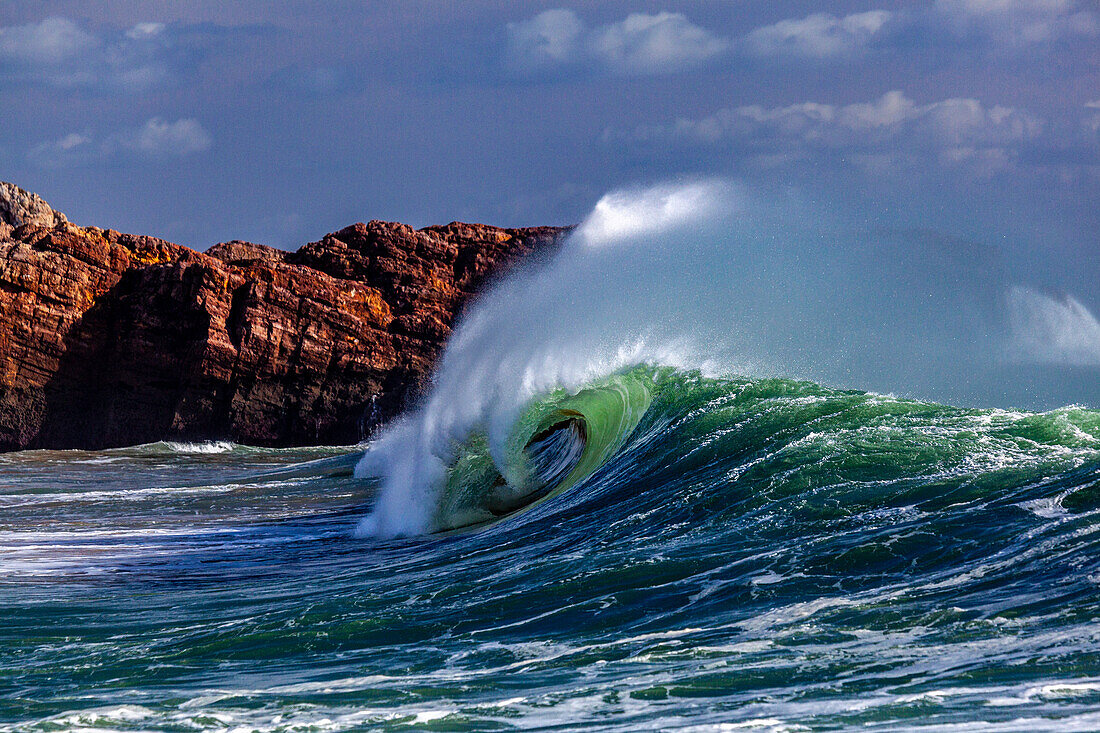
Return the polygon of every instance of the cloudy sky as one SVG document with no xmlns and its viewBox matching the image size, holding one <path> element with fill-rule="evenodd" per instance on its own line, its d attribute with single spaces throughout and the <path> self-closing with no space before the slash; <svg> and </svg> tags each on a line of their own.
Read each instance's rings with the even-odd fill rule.
<svg viewBox="0 0 1100 733">
<path fill-rule="evenodd" d="M 575 223 L 607 189 L 716 174 L 865 219 L 869 227 L 929 229 L 1043 255 L 1051 269 L 1100 272 L 1100 3 L 1095 0 L 839 0 L 832 2 L 721 0 L 686 2 L 320 1 L 306 2 L 0 0 L 0 176 L 38 192 L 76 221 L 161 236 L 201 248 L 236 237 L 292 248 L 359 219 L 381 218 L 423 225 L 459 219 L 510 225 Z"/>
</svg>

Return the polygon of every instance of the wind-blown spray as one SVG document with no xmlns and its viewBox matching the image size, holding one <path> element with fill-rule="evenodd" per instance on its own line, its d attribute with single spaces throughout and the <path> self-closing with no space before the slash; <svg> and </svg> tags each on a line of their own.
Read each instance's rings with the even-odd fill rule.
<svg viewBox="0 0 1100 733">
<path fill-rule="evenodd" d="M 489 452 L 505 481 L 511 480 L 505 454 L 515 421 L 532 399 L 558 389 L 574 392 L 600 378 L 640 364 L 695 368 L 713 374 L 792 377 L 837 386 L 906 394 L 958 403 L 1047 402 L 1060 400 L 1055 388 L 1033 378 L 1024 390 L 1005 375 L 1025 362 L 1061 361 L 1055 352 L 1020 349 L 1020 344 L 1068 345 L 1074 355 L 1095 353 L 1071 336 L 1044 334 L 1052 322 L 1065 329 L 1065 319 L 1052 320 L 1034 309 L 1047 307 L 1042 297 L 1026 298 L 1006 280 L 994 249 L 930 233 L 866 231 L 806 206 L 764 200 L 732 182 L 707 180 L 608 194 L 545 267 L 517 272 L 482 297 L 457 327 L 440 361 L 431 391 L 420 408 L 394 425 L 369 449 L 357 468 L 358 476 L 381 475 L 384 484 L 376 506 L 358 530 L 369 535 L 405 535 L 431 531 L 440 490 L 461 446 L 474 432 L 487 435 Z M 1091 315 L 1073 300 L 1077 322 L 1088 324 Z"/>
</svg>

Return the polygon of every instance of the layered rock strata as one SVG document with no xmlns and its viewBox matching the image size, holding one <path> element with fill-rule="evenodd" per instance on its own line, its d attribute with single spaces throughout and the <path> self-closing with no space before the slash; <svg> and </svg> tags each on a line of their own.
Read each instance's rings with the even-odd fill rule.
<svg viewBox="0 0 1100 733">
<path fill-rule="evenodd" d="M 222 439 L 267 446 L 353 443 L 396 414 L 424 385 L 460 310 L 487 281 L 520 259 L 553 248 L 565 230 L 552 227 L 509 229 L 457 222 L 418 230 L 406 225 L 379 221 L 354 224 L 291 253 L 240 240 L 218 244 L 203 253 L 159 239 L 73 225 L 41 199 L 10 184 L 0 186 L 0 451 L 33 448 L 105 448 L 157 441 Z"/>
</svg>

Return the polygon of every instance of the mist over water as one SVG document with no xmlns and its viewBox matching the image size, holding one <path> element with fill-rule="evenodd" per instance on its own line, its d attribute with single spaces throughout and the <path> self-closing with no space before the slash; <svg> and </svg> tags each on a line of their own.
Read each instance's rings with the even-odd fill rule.
<svg viewBox="0 0 1100 733">
<path fill-rule="evenodd" d="M 761 195 L 736 182 L 710 179 L 613 192 L 604 196 L 551 260 L 517 272 L 480 297 L 458 325 L 441 360 L 431 392 L 418 409 L 390 429 L 369 451 L 358 468 L 359 476 L 381 476 L 385 483 L 376 509 L 358 528 L 363 536 L 414 534 L 431 530 L 431 513 L 448 468 L 464 441 L 475 431 L 485 432 L 497 466 L 506 466 L 505 444 L 518 414 L 532 399 L 556 389 L 574 391 L 599 378 L 641 364 L 697 369 L 714 376 L 781 377 L 972 407 L 1047 409 L 1067 404 L 1100 404 L 1100 323 L 1072 294 L 1051 295 L 1015 280 L 996 247 L 930 231 L 871 228 L 842 212 L 823 211 L 801 200 Z"/>
</svg>

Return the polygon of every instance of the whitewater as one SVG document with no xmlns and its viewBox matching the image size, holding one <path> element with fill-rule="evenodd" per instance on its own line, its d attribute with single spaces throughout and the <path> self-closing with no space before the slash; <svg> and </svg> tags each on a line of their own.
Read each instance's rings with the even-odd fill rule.
<svg viewBox="0 0 1100 733">
<path fill-rule="evenodd" d="M 425 397 L 368 445 L 274 450 L 224 443 L 160 443 L 106 451 L 32 451 L 0 455 L 0 731 L 111 730 L 762 730 L 1094 730 L 1100 727 L 1100 416 L 1100 324 L 1079 297 L 1032 282 L 996 247 L 923 231 L 897 231 L 795 199 L 768 198 L 730 181 L 696 180 L 607 194 L 555 255 L 496 282 L 461 318 Z"/>
</svg>

